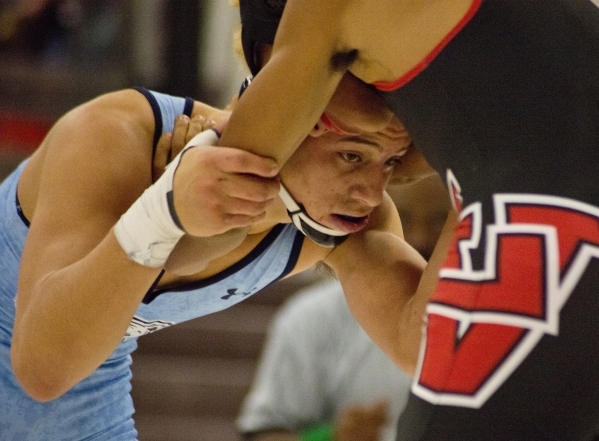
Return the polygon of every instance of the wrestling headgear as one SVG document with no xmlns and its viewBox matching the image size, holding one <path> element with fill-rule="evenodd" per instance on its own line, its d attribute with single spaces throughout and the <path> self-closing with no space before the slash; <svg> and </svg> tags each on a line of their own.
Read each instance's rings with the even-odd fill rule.
<svg viewBox="0 0 599 441">
<path fill-rule="evenodd" d="M 273 44 L 278 26 L 287 0 L 239 0 L 242 29 L 241 37 L 243 50 L 246 61 L 252 75 L 256 75 L 260 69 L 255 58 L 255 49 L 256 43 L 262 43 Z"/>
</svg>

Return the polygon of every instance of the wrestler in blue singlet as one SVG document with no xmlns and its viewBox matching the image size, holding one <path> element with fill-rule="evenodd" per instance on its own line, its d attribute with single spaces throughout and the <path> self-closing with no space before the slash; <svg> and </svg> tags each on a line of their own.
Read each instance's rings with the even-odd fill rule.
<svg viewBox="0 0 599 441">
<path fill-rule="evenodd" d="M 45 403 L 34 400 L 23 391 L 12 373 L 10 358 L 10 346 L 15 313 L 15 300 L 20 259 L 28 229 L 27 221 L 20 213 L 16 196 L 17 182 L 25 164 L 21 164 L 0 186 L 0 294 L 0 440 L 5 441 L 76 440 L 113 441 L 134 441 L 137 436 L 132 417 L 134 409 L 130 394 L 131 354 L 137 346 L 137 337 L 174 324 L 228 308 L 289 273 L 295 266 L 304 237 L 292 224 L 276 225 L 250 254 L 228 269 L 207 279 L 180 287 L 173 291 L 151 289 L 137 310 L 123 341 L 109 358 L 89 377 L 79 383 L 59 398 Z M 194 101 L 139 89 L 150 102 L 156 118 L 155 142 L 163 132 L 172 131 L 175 118 L 182 113 L 189 115 Z"/>
</svg>

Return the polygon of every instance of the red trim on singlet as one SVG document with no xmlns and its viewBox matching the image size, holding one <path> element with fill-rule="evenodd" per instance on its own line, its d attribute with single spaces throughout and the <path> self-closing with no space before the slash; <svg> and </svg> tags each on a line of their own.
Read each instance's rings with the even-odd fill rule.
<svg viewBox="0 0 599 441">
<path fill-rule="evenodd" d="M 51 120 L 28 115 L 8 112 L 7 113 L 0 111 L 0 153 L 4 150 L 13 150 L 26 156 L 33 152 L 43 140 L 50 129 L 52 124 Z"/>
<path fill-rule="evenodd" d="M 386 92 L 395 90 L 406 84 L 426 68 L 444 48 L 463 28 L 471 19 L 477 11 L 483 0 L 473 0 L 473 2 L 466 14 L 440 43 L 426 56 L 415 66 L 395 81 L 387 82 L 379 81 L 372 83 L 377 89 Z"/>
</svg>

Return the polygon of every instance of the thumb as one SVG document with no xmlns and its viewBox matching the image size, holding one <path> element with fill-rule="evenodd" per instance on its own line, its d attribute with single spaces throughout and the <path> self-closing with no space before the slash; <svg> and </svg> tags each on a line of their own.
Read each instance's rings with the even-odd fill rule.
<svg viewBox="0 0 599 441">
<path fill-rule="evenodd" d="M 266 178 L 274 178 L 278 173 L 278 166 L 276 161 L 269 157 L 264 157 L 241 149 L 233 148 L 228 148 L 229 152 L 229 159 L 226 163 L 228 172 L 235 173 L 251 174 Z"/>
</svg>

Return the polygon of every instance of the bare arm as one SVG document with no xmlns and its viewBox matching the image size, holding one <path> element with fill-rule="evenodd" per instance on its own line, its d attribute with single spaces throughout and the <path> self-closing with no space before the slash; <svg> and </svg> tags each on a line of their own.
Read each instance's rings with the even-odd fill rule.
<svg viewBox="0 0 599 441">
<path fill-rule="evenodd" d="M 422 336 L 422 331 L 425 324 L 425 309 L 436 287 L 438 280 L 438 275 L 442 265 L 446 258 L 453 236 L 453 232 L 457 222 L 457 214 L 451 209 L 432 255 L 427 264 L 420 281 L 416 292 L 402 312 L 398 334 L 401 336 L 403 360 L 399 364 L 408 374 L 413 375 L 415 369 Z"/>
<path fill-rule="evenodd" d="M 264 69 L 257 76 L 236 105 L 228 125 L 220 141 L 220 145 L 242 148 L 263 156 L 272 157 L 281 167 L 318 121 L 347 67 L 345 63 L 333 64 L 335 57 L 342 49 L 337 47 L 337 30 L 340 23 L 335 23 L 346 3 L 339 0 L 323 2 L 319 0 L 310 0 L 306 2 L 288 1 L 276 37 L 271 58 Z M 299 27 L 303 38 L 297 38 L 295 34 Z"/>
<path fill-rule="evenodd" d="M 136 264 L 129 260 L 117 242 L 111 229 L 121 215 L 151 182 L 151 147 L 153 131 L 153 119 L 150 109 L 142 95 L 135 91 L 124 91 L 101 97 L 69 113 L 56 124 L 31 162 L 40 172 L 37 198 L 20 267 L 16 314 L 11 356 L 15 374 L 27 392 L 38 400 L 49 400 L 60 395 L 89 374 L 107 358 L 121 340 L 137 306 L 160 271 Z"/>
<path fill-rule="evenodd" d="M 138 92 L 129 90 L 103 96 L 70 112 L 56 124 L 24 172 L 22 182 L 29 191 L 21 195 L 32 222 L 22 257 L 11 357 L 15 374 L 26 391 L 34 398 L 44 401 L 58 397 L 90 374 L 111 354 L 121 341 L 139 303 L 160 272 L 160 268 L 150 268 L 130 261 L 115 237 L 113 226 L 151 183 L 154 118 L 147 100 Z M 264 209 L 278 192 L 273 162 L 239 150 L 201 146 L 188 150 L 176 171 L 174 181 L 175 207 L 185 230 L 207 237 L 235 228 L 249 226 L 255 217 L 262 218 Z M 252 185 L 241 179 L 241 184 L 231 183 L 231 167 L 253 170 Z M 27 173 L 30 180 L 38 181 L 37 185 L 27 185 Z M 215 187 L 218 192 L 218 201 L 214 201 Z M 260 174 L 267 174 L 270 178 L 260 179 Z M 207 257 L 197 254 L 191 258 Z"/>
<path fill-rule="evenodd" d="M 409 374 L 413 374 L 416 363 L 421 336 L 425 307 L 436 283 L 437 273 L 447 251 L 447 236 L 442 236 L 428 266 L 422 257 L 404 241 L 397 215 L 387 201 L 385 212 L 380 214 L 384 219 L 378 228 L 363 232 L 352 236 L 327 257 L 326 261 L 335 271 L 344 289 L 348 303 L 355 317 L 373 340 L 396 364 Z M 448 226 L 445 230 L 450 231 L 452 226 Z"/>
</svg>

